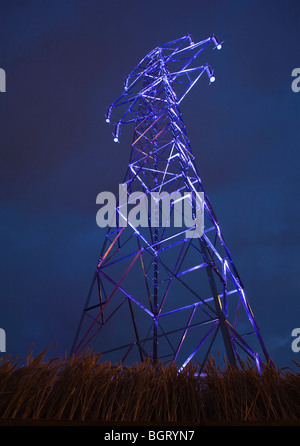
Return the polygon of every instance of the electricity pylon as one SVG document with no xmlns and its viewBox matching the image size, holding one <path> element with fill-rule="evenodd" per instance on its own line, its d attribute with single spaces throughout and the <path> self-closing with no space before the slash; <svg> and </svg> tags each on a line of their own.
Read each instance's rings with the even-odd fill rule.
<svg viewBox="0 0 300 446">
<path fill-rule="evenodd" d="M 106 121 L 110 123 L 113 115 L 120 116 L 116 119 L 113 135 L 114 141 L 119 142 L 121 129 L 126 123 L 135 125 L 128 169 L 120 191 L 119 201 L 116 205 L 116 222 L 108 230 L 71 352 L 77 352 L 90 347 L 102 353 L 104 359 L 123 362 L 141 360 L 150 357 L 155 365 L 158 359 L 175 362 L 182 370 L 191 360 L 199 362 L 201 371 L 208 357 L 215 354 L 216 350 L 223 350 L 229 363 L 235 365 L 246 356 L 252 358 L 260 369 L 263 360 L 269 361 L 269 357 L 245 293 L 243 285 L 221 232 L 220 225 L 200 180 L 180 109 L 180 103 L 203 75 L 208 77 L 210 83 L 215 81 L 214 72 L 208 64 L 199 64 L 198 59 L 209 45 L 218 50 L 222 48 L 222 44 L 213 36 L 195 44 L 189 34 L 181 38 L 158 47 L 146 55 L 126 79 L 123 93 L 107 110 Z M 187 231 L 175 223 L 182 220 L 183 205 L 188 201 L 195 215 L 196 193 L 204 197 L 204 227 L 201 236 L 187 237 Z M 138 226 L 138 211 L 147 213 L 148 224 Z M 127 210 L 134 201 L 136 205 L 134 218 Z M 144 197 L 151 197 L 151 206 L 139 198 L 139 193 Z M 164 199 L 169 199 L 169 215 L 164 206 Z"/>
</svg>

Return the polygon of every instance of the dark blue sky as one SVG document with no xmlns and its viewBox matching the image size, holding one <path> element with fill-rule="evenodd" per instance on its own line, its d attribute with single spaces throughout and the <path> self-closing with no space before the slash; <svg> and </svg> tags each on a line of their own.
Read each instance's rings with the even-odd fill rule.
<svg viewBox="0 0 300 446">
<path fill-rule="evenodd" d="M 124 78 L 144 56 L 156 46 L 190 33 L 196 42 L 215 34 L 224 42 L 223 51 L 205 53 L 206 61 L 215 69 L 216 83 L 199 82 L 181 108 L 200 176 L 220 222 L 225 239 L 244 283 L 248 297 L 269 352 L 278 366 L 292 366 L 291 359 L 300 360 L 300 355 L 291 351 L 291 331 L 300 325 L 300 199 L 300 95 L 291 90 L 291 71 L 300 65 L 300 3 L 295 0 L 235 1 L 130 1 L 62 0 L 17 2 L 1 1 L 0 31 L 0 67 L 6 70 L 8 92 L 0 94 L 1 133 L 1 270 L 0 327 L 6 330 L 8 354 L 24 357 L 28 346 L 33 343 L 35 354 L 57 340 L 56 354 L 69 352 L 100 250 L 104 234 L 96 225 L 96 195 L 107 189 L 115 192 L 125 173 L 129 155 L 130 128 L 119 145 L 113 143 L 111 132 L 104 119 L 106 109 L 122 90 Z"/>
</svg>

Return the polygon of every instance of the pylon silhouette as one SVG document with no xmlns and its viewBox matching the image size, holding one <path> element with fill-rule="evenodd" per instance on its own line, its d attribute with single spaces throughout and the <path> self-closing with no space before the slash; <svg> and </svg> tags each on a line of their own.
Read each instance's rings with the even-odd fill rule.
<svg viewBox="0 0 300 446">
<path fill-rule="evenodd" d="M 217 350 L 223 350 L 230 365 L 235 365 L 246 357 L 252 358 L 260 369 L 261 363 L 269 357 L 245 293 L 243 285 L 222 235 L 219 223 L 199 177 L 179 106 L 181 102 L 203 74 L 208 75 L 209 83 L 216 81 L 210 65 L 197 63 L 199 57 L 207 46 L 213 44 L 214 49 L 222 49 L 222 44 L 213 36 L 195 44 L 189 34 L 152 50 L 126 78 L 124 91 L 108 110 L 106 120 L 109 124 L 113 113 L 120 113 L 114 129 L 114 141 L 118 143 L 122 125 L 133 123 L 135 127 L 127 173 L 120 189 L 119 201 L 116 206 L 116 221 L 108 230 L 72 349 L 74 353 L 90 347 L 103 354 L 104 359 L 123 362 L 141 360 L 150 357 L 155 365 L 158 360 L 173 361 L 182 369 L 192 360 L 198 362 L 200 372 L 210 355 L 215 355 Z M 185 203 L 189 203 L 195 217 L 197 193 L 202 195 L 204 203 L 204 226 L 201 236 L 187 236 L 187 228 L 179 227 Z M 197 223 L 193 218 L 190 230 L 195 230 Z M 141 224 L 142 214 L 146 216 L 147 224 Z M 135 201 L 135 206 L 131 213 L 126 211 Z M 151 197 L 151 206 L 144 200 Z M 169 206 L 164 207 L 164 199 Z"/>
</svg>

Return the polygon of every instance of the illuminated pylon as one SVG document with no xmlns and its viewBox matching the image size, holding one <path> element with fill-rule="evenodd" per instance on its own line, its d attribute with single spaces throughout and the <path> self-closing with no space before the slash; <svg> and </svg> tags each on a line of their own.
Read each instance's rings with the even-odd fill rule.
<svg viewBox="0 0 300 446">
<path fill-rule="evenodd" d="M 119 119 L 115 121 L 113 137 L 115 142 L 119 142 L 120 132 L 123 125 L 133 123 L 135 127 L 128 168 L 116 208 L 116 225 L 108 230 L 71 352 L 77 352 L 89 348 L 103 353 L 103 359 L 115 361 L 138 361 L 150 356 L 155 364 L 158 359 L 174 361 L 180 368 L 184 368 L 191 360 L 197 361 L 202 369 L 209 355 L 216 355 L 216 350 L 223 350 L 230 364 L 235 365 L 245 357 L 253 358 L 260 369 L 261 362 L 269 358 L 240 279 L 222 235 L 220 226 L 200 180 L 179 107 L 181 102 L 202 75 L 207 75 L 210 83 L 215 81 L 213 70 L 207 64 L 198 65 L 197 60 L 205 48 L 211 44 L 218 50 L 223 46 L 214 36 L 197 43 L 188 35 L 156 48 L 147 55 L 127 77 L 123 93 L 108 109 L 106 120 L 109 124 L 113 114 L 119 112 Z M 194 207 L 195 192 L 204 193 L 204 231 L 201 237 L 187 237 L 186 229 L 175 224 L 176 215 L 181 215 L 186 195 Z M 150 215 L 150 205 L 143 208 L 149 216 L 147 227 L 137 227 L 128 216 L 130 204 L 123 198 L 134 197 L 138 204 L 138 192 L 149 198 L 158 193 L 161 200 L 154 201 L 155 213 Z M 174 193 L 167 217 L 163 205 L 163 193 L 169 197 Z M 145 203 L 140 200 L 140 211 Z"/>
</svg>

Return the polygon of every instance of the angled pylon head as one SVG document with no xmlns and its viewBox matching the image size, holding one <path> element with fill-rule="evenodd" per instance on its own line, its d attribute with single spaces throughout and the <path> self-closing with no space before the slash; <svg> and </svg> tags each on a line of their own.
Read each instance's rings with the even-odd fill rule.
<svg viewBox="0 0 300 446">
<path fill-rule="evenodd" d="M 168 91 L 168 101 L 175 106 L 179 104 L 200 78 L 205 71 L 208 76 L 210 85 L 216 80 L 212 68 L 207 64 L 199 64 L 199 58 L 201 54 L 208 45 L 212 43 L 214 48 L 221 49 L 222 45 L 214 35 L 204 40 L 195 43 L 188 33 L 186 36 L 157 47 L 148 53 L 139 63 L 127 77 L 124 84 L 124 91 L 116 101 L 108 108 L 106 116 L 106 122 L 111 124 L 111 118 L 113 110 L 118 108 L 118 117 L 115 122 L 118 132 L 120 125 L 135 122 L 137 116 L 139 105 L 139 101 L 142 96 L 150 101 L 162 82 Z M 119 142 L 118 134 L 114 131 L 113 135 L 114 141 Z"/>
</svg>

